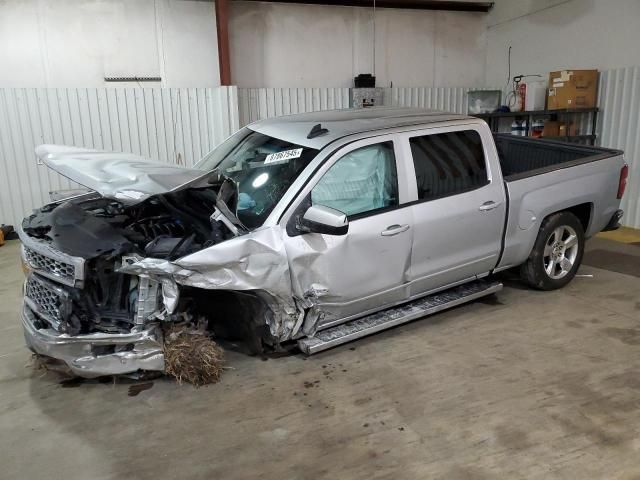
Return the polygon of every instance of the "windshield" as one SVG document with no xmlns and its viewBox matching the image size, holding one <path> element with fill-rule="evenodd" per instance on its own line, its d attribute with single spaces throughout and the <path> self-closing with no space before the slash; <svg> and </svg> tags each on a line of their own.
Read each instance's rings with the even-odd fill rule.
<svg viewBox="0 0 640 480">
<path fill-rule="evenodd" d="M 318 150 L 298 145 L 259 133 L 245 127 L 231 137 L 196 164 L 195 168 L 207 171 L 216 170 L 221 174 L 232 179 L 238 186 L 237 218 L 247 227 L 252 229 L 261 226 L 285 193 L 301 172 L 313 159 L 318 154 Z"/>
</svg>

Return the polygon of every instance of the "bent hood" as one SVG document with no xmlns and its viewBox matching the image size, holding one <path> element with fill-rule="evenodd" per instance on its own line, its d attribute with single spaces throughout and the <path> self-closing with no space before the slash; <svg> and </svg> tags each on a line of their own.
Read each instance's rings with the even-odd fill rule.
<svg viewBox="0 0 640 480">
<path fill-rule="evenodd" d="M 57 145 L 41 145 L 36 148 L 36 155 L 48 167 L 75 182 L 99 193 L 104 197 L 118 200 L 129 205 L 141 202 L 152 196 L 178 190 L 208 173 L 200 170 L 155 162 L 136 155 Z"/>
</svg>

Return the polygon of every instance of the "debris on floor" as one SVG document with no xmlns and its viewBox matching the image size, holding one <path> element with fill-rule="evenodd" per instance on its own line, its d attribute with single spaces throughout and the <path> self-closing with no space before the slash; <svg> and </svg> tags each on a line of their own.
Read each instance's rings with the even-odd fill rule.
<svg viewBox="0 0 640 480">
<path fill-rule="evenodd" d="M 67 377 L 73 377 L 74 375 L 64 362 L 42 355 L 36 353 L 32 353 L 29 363 L 24 367 L 30 367 L 37 373 L 43 375 L 50 371 L 60 374 Z"/>
<path fill-rule="evenodd" d="M 173 326 L 165 332 L 165 338 L 164 349 L 166 374 L 175 377 L 179 383 L 186 382 L 198 386 L 218 382 L 222 373 L 224 359 L 223 350 L 210 337 L 207 332 L 196 330 L 190 330 L 182 326 Z"/>
<path fill-rule="evenodd" d="M 143 391 L 147 390 L 153 387 L 154 383 L 152 382 L 147 382 L 145 383 L 141 383 L 135 384 L 130 386 L 128 390 L 128 396 L 132 397 L 137 395 Z"/>
<path fill-rule="evenodd" d="M 31 367 L 35 372 L 39 372 L 44 373 L 48 370 L 47 363 L 45 358 L 33 352 L 29 361 L 24 367 Z"/>
</svg>

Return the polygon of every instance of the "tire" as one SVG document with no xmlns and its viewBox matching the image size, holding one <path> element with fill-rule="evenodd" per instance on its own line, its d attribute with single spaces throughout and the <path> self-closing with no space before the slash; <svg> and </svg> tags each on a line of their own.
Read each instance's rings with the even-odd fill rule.
<svg viewBox="0 0 640 480">
<path fill-rule="evenodd" d="M 568 284 L 574 277 L 581 263 L 584 251 L 585 239 L 583 226 L 576 216 L 569 212 L 561 212 L 549 216 L 543 222 L 530 255 L 526 262 L 521 266 L 520 274 L 522 279 L 531 287 L 542 290 L 553 290 L 561 288 Z"/>
</svg>

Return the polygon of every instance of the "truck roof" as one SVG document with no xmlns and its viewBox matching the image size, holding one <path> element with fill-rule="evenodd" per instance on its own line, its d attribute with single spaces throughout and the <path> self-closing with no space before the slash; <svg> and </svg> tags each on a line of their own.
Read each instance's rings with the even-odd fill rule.
<svg viewBox="0 0 640 480">
<path fill-rule="evenodd" d="M 392 128 L 445 122 L 457 120 L 472 119 L 472 117 L 435 110 L 403 107 L 373 107 L 375 108 L 333 110 L 282 116 L 258 121 L 250 124 L 249 128 L 257 132 L 307 147 L 319 149 L 338 139 L 349 135 Z M 313 127 L 318 124 L 329 132 L 312 138 L 307 138 Z"/>
</svg>

